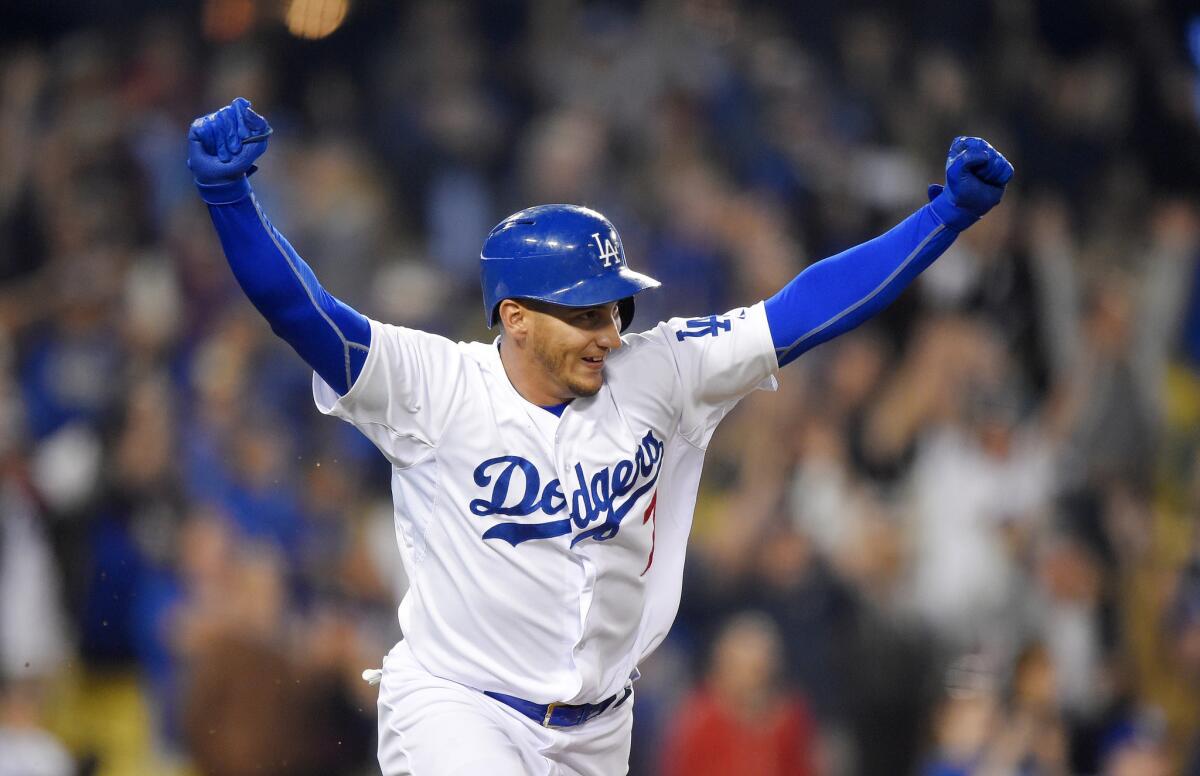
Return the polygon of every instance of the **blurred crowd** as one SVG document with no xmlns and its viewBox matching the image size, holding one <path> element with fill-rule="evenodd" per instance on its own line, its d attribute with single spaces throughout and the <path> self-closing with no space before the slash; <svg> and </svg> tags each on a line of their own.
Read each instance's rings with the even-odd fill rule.
<svg viewBox="0 0 1200 776">
<path fill-rule="evenodd" d="M 632 264 L 664 282 L 640 299 L 635 326 L 729 309 L 769 296 L 808 264 L 876 235 L 922 204 L 955 134 L 986 136 L 1018 169 L 1003 205 L 970 230 L 888 312 L 784 369 L 779 393 L 749 397 L 714 437 L 701 488 L 678 621 L 637 682 L 632 774 L 835 774 L 1192 776 L 1200 770 L 1200 26 L 1169 0 L 928 0 L 917 2 L 446 0 L 357 3 L 336 33 L 318 42 L 290 38 L 268 3 L 201 0 L 179 4 L 45 4 L 7 12 L 0 53 L 0 775 L 372 774 L 376 692 L 359 678 L 400 636 L 394 609 L 406 586 L 394 546 L 387 464 L 356 431 L 312 409 L 309 374 L 238 293 L 184 163 L 187 123 L 242 94 L 276 127 L 253 183 L 264 208 L 331 291 L 372 317 L 466 339 L 486 338 L 476 264 L 481 238 L 504 214 L 542 201 L 590 204 L 616 222 Z"/>
</svg>

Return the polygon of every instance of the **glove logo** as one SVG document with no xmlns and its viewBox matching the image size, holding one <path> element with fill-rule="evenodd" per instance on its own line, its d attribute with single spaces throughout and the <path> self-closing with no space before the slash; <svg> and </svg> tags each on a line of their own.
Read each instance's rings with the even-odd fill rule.
<svg viewBox="0 0 1200 776">
<path fill-rule="evenodd" d="M 604 267 L 612 267 L 614 260 L 617 265 L 621 264 L 621 257 L 612 240 L 607 237 L 601 241 L 601 237 L 599 232 L 591 234 L 596 243 L 599 253 L 599 257 L 603 262 Z"/>
</svg>

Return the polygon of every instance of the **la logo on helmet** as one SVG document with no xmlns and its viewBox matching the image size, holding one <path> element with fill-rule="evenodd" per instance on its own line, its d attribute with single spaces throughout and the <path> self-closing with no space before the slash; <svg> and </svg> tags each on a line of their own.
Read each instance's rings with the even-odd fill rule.
<svg viewBox="0 0 1200 776">
<path fill-rule="evenodd" d="M 599 257 L 603 262 L 604 267 L 612 266 L 614 261 L 619 265 L 621 262 L 620 256 L 612 240 L 605 238 L 602 242 L 598 232 L 591 235 L 596 242 L 599 253 Z"/>
</svg>

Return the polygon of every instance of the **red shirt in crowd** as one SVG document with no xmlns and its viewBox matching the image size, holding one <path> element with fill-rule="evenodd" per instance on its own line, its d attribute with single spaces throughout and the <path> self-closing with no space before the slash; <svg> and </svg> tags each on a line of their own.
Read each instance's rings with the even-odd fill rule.
<svg viewBox="0 0 1200 776">
<path fill-rule="evenodd" d="M 814 776 L 815 724 L 804 703 L 797 697 L 784 697 L 754 718 L 741 717 L 705 688 L 693 693 L 681 704 L 670 729 L 660 774 L 667 776 Z"/>
</svg>

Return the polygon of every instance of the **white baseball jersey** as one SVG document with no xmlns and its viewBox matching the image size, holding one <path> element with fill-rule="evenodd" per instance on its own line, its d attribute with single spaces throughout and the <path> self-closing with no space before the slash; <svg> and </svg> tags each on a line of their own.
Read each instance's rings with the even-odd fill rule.
<svg viewBox="0 0 1200 776">
<path fill-rule="evenodd" d="M 314 397 L 320 410 L 355 424 L 391 461 L 397 539 L 410 586 L 399 608 L 400 623 L 411 654 L 431 674 L 481 690 L 503 692 L 539 703 L 600 701 L 627 685 L 638 664 L 665 637 L 678 609 L 685 552 L 705 449 L 718 422 L 755 386 L 774 389 L 778 365 L 762 303 L 720 316 L 671 320 L 643 333 L 623 336 L 623 346 L 607 356 L 604 385 L 594 397 L 575 399 L 559 417 L 523 399 L 507 379 L 496 343 L 455 343 L 440 336 L 372 321 L 369 357 L 351 390 L 341 397 L 314 375 Z"/>
</svg>

